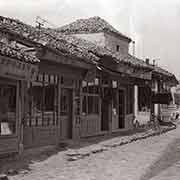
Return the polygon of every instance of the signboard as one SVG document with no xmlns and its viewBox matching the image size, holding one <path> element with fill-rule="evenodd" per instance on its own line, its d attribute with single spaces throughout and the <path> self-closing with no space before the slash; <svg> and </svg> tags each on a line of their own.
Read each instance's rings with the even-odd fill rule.
<svg viewBox="0 0 180 180">
<path fill-rule="evenodd" d="M 38 72 L 38 68 L 37 65 L 35 65 L 28 63 L 17 60 L 4 57 L 1 56 L 0 59 L 0 76 L 2 76 L 14 79 L 21 80 L 26 80 L 31 81 L 35 80 L 35 78 Z"/>
<path fill-rule="evenodd" d="M 136 77 L 137 78 L 151 80 L 152 76 L 152 72 L 150 71 L 146 71 L 141 69 L 137 69 L 129 67 L 127 67 L 119 65 L 117 70 L 120 72 L 128 74 L 132 77 Z"/>
<path fill-rule="evenodd" d="M 172 97 L 171 93 L 155 93 L 157 94 L 153 94 L 152 97 L 152 103 L 157 104 L 170 104 L 171 100 L 172 102 Z"/>
<path fill-rule="evenodd" d="M 83 80 L 87 81 L 88 82 L 94 82 L 94 80 L 96 77 L 96 68 L 95 68 L 88 70 L 88 71 L 85 76 Z"/>
</svg>

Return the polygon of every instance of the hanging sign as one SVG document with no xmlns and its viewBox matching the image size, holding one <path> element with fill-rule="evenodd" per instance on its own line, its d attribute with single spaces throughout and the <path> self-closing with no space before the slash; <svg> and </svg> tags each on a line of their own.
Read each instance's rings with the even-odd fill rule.
<svg viewBox="0 0 180 180">
<path fill-rule="evenodd" d="M 19 80 L 26 80 L 30 81 L 35 80 L 35 78 L 38 72 L 38 68 L 37 65 L 35 65 L 28 63 L 17 60 L 4 57 L 0 57 L 0 76 L 6 77 Z"/>
<path fill-rule="evenodd" d="M 172 97 L 171 93 L 155 93 L 157 94 L 153 94 L 152 97 L 152 103 L 157 104 L 170 104 L 171 100 L 172 102 Z"/>
</svg>

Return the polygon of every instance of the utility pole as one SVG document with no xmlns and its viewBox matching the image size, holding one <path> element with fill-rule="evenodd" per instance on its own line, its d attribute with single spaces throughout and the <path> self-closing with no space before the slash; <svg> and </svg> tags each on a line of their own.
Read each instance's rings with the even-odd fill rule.
<svg viewBox="0 0 180 180">
<path fill-rule="evenodd" d="M 135 56 L 135 41 L 132 41 L 133 45 L 132 49 L 133 47 L 133 56 Z"/>
<path fill-rule="evenodd" d="M 57 28 L 57 26 L 50 22 L 44 19 L 39 16 L 37 16 L 36 19 L 37 26 L 39 29 L 46 24 L 47 24 L 54 28 Z"/>
<path fill-rule="evenodd" d="M 40 30 L 43 25 L 44 27 L 44 20 L 43 22 L 39 16 L 36 17 L 36 22 L 37 26 L 36 27 Z"/>
</svg>

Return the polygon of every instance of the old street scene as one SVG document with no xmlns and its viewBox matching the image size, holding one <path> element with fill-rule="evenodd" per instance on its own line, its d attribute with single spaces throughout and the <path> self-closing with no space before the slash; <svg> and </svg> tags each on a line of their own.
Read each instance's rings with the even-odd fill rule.
<svg viewBox="0 0 180 180">
<path fill-rule="evenodd" d="M 50 16 L 40 17 L 41 12 L 36 11 L 37 16 L 33 22 L 34 15 L 23 12 L 19 14 L 18 10 L 12 8 L 8 3 L 4 1 L 2 13 L 0 17 L 0 180 L 32 180 L 47 180 L 52 179 L 67 180 L 71 179 L 80 180 L 149 180 L 167 180 L 171 179 L 176 180 L 180 179 L 180 93 L 178 61 L 178 48 L 172 51 L 170 43 L 178 44 L 172 37 L 167 48 L 168 40 L 160 43 L 161 35 L 165 33 L 165 37 L 176 36 L 175 32 L 169 35 L 170 30 L 161 32 L 159 26 L 140 37 L 133 26 L 133 33 L 122 33 L 120 28 L 115 28 L 115 24 L 120 27 L 122 23 L 118 19 L 114 25 L 111 21 L 116 16 L 109 17 L 97 12 L 95 6 L 92 17 L 85 14 L 74 16 L 70 10 L 74 9 L 75 14 L 78 10 L 74 7 L 61 16 L 71 17 L 65 23 L 58 14 L 54 19 Z M 28 6 L 36 8 L 31 0 L 25 6 L 29 12 Z M 56 8 L 54 3 L 47 1 L 45 5 Z M 159 39 L 149 37 L 149 33 L 155 35 L 159 33 Z M 9 7 L 13 9 L 12 14 L 8 11 Z M 19 6 L 20 1 L 16 0 L 17 4 L 13 6 Z M 133 23 L 141 21 L 135 18 Z M 128 18 L 124 17 L 123 25 Z M 43 7 L 43 2 L 37 4 Z M 51 17 L 54 23 L 50 22 Z M 129 20 L 130 25 L 134 24 Z M 56 14 L 55 9 L 52 14 Z"/>
</svg>

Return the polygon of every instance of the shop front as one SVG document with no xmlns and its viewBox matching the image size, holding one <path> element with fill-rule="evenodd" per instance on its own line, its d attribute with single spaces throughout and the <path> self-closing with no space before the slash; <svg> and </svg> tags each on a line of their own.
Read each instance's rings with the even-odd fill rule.
<svg viewBox="0 0 180 180">
<path fill-rule="evenodd" d="M 24 113 L 23 104 L 23 95 L 24 93 L 23 84 L 33 79 L 37 71 L 37 67 L 35 65 L 31 64 L 4 56 L 0 56 L 0 154 L 16 152 L 18 152 L 20 147 L 20 144 L 22 144 L 21 139 L 21 124 L 23 117 Z"/>
</svg>

